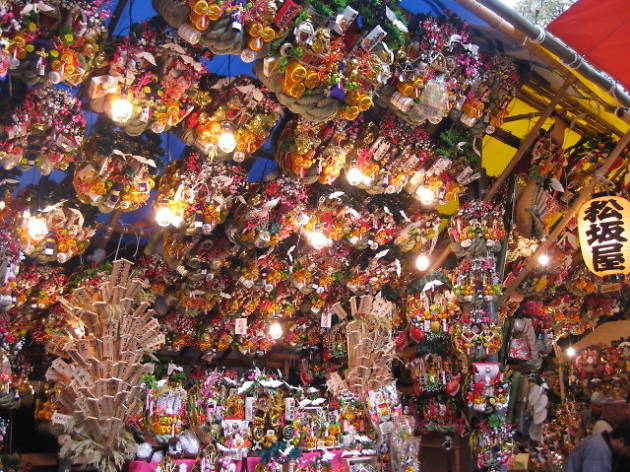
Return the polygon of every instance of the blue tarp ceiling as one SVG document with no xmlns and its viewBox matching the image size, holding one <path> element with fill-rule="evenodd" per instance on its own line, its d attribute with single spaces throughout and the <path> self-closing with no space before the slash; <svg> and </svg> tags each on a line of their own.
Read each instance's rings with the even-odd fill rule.
<svg viewBox="0 0 630 472">
<path fill-rule="evenodd" d="M 445 11 L 453 12 L 468 24 L 473 40 L 484 49 L 499 52 L 505 52 L 506 42 L 490 29 L 486 23 L 453 0 L 401 0 L 401 6 L 413 14 L 425 13 L 440 17 Z M 124 7 L 116 24 L 113 29 L 113 36 L 125 36 L 129 33 L 131 23 L 139 23 L 157 15 L 150 0 L 113 0 L 110 5 L 110 10 L 114 12 L 120 2 L 124 2 Z M 237 56 L 216 56 L 207 62 L 208 71 L 222 75 L 252 74 L 252 64 L 245 63 Z M 166 163 L 178 158 L 184 147 L 183 143 L 172 133 L 162 133 L 162 139 L 164 151 L 161 162 Z M 250 180 L 259 180 L 268 172 L 275 168 L 275 162 L 265 158 L 257 158 L 250 171 Z M 147 205 L 137 211 L 123 214 L 120 220 L 120 224 L 130 224 L 149 217 L 152 210 L 152 205 L 150 200 Z M 22 187 L 38 182 L 41 177 L 37 169 L 32 169 L 23 173 L 20 185 Z M 65 172 L 54 170 L 50 176 L 53 181 L 60 182 L 65 176 Z M 93 125 L 97 117 L 96 113 L 86 112 L 86 119 L 89 126 Z M 110 218 L 110 214 L 100 214 L 98 220 L 105 223 Z M 268 143 L 261 153 L 269 152 Z"/>
</svg>

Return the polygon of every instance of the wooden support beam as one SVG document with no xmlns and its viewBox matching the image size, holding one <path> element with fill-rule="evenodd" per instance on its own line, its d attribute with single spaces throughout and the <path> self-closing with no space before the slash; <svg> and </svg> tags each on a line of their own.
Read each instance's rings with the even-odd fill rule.
<svg viewBox="0 0 630 472">
<path fill-rule="evenodd" d="M 556 242 L 558 238 L 571 220 L 577 213 L 579 209 L 585 201 L 589 199 L 599 181 L 598 177 L 605 177 L 613 164 L 626 147 L 630 141 L 630 130 L 622 138 L 601 165 L 594 173 L 590 181 L 583 187 L 578 196 L 559 222 L 555 225 L 553 229 L 546 239 L 541 243 L 535 253 L 529 258 L 527 263 L 524 268 L 520 271 L 512 282 L 506 289 L 502 299 L 506 299 L 513 295 L 520 284 L 525 278 L 537 265 L 537 260 L 540 255 L 546 252 L 549 247 Z"/>
<path fill-rule="evenodd" d="M 542 111 L 540 117 L 529 132 L 527 136 L 522 140 L 518 149 L 507 166 L 499 177 L 495 180 L 483 199 L 486 202 L 490 202 L 507 178 L 510 176 L 522 157 L 527 153 L 537 137 L 544 123 L 551 115 L 560 101 L 567 92 L 570 86 L 577 80 L 572 76 L 565 80 L 554 98 Z M 451 252 L 450 244 L 433 260 L 429 271 L 439 268 Z"/>
<path fill-rule="evenodd" d="M 533 112 L 531 113 L 530 113 L 515 115 L 507 117 L 503 120 L 505 124 L 505 122 L 510 122 L 533 118 L 539 116 L 540 116 L 540 112 Z"/>
</svg>

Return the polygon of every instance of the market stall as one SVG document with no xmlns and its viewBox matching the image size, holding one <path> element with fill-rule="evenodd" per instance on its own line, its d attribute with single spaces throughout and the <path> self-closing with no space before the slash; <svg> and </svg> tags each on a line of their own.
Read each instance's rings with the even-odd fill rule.
<svg viewBox="0 0 630 472">
<path fill-rule="evenodd" d="M 43 1 L 14 0 L 0 4 L 0 164 L 0 428 L 3 470 L 54 467 L 112 472 L 327 471 L 373 472 L 558 470 L 590 425 L 583 414 L 591 397 L 626 402 L 630 368 L 628 286 L 630 236 L 630 117 L 623 89 L 601 89 L 608 78 L 566 61 L 554 41 L 491 3 L 459 2 L 355 0 L 257 0 L 252 2 L 191 0 Z"/>
</svg>

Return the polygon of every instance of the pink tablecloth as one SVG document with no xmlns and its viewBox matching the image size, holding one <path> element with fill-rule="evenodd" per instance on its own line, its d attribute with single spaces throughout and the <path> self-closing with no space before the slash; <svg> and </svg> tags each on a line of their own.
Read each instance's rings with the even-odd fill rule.
<svg viewBox="0 0 630 472">
<path fill-rule="evenodd" d="M 131 472 L 154 472 L 159 464 L 158 462 L 134 461 L 130 461 L 128 471 Z M 185 463 L 187 472 L 191 472 L 196 462 L 195 460 L 175 460 L 174 462 L 178 464 Z"/>
<path fill-rule="evenodd" d="M 159 464 L 159 462 L 133 461 L 132 460 L 129 464 L 128 472 L 154 472 Z M 177 460 L 174 462 L 178 464 L 182 463 L 186 464 L 187 472 L 191 472 L 193 469 L 196 462 L 195 460 Z M 233 461 L 236 466 L 236 472 L 241 472 L 243 469 L 243 461 Z"/>
<path fill-rule="evenodd" d="M 344 458 L 343 460 L 342 455 L 344 450 L 329 450 L 328 452 L 334 455 L 332 463 L 332 468 L 337 471 L 346 470 Z M 322 451 L 316 451 L 310 452 L 303 453 L 298 460 L 298 464 L 306 463 L 307 464 L 317 457 L 322 455 Z M 254 472 L 256 465 L 260 463 L 260 457 L 247 457 L 247 472 Z"/>
</svg>

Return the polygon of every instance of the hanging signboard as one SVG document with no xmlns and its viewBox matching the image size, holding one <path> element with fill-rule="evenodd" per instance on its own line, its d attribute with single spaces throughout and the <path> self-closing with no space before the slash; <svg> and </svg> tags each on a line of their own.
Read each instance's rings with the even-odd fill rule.
<svg viewBox="0 0 630 472">
<path fill-rule="evenodd" d="M 584 261 L 589 270 L 599 276 L 626 274 L 630 273 L 630 202 L 622 197 L 614 196 L 600 196 L 592 199 L 583 204 L 578 213 L 578 226 L 580 245 Z"/>
</svg>

